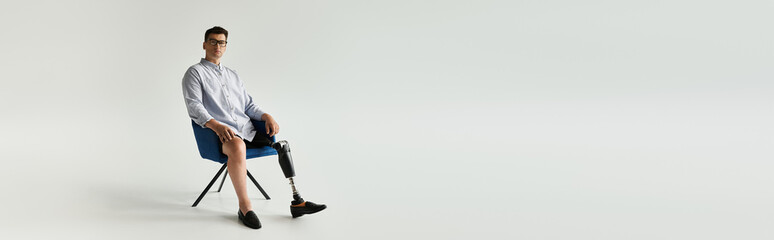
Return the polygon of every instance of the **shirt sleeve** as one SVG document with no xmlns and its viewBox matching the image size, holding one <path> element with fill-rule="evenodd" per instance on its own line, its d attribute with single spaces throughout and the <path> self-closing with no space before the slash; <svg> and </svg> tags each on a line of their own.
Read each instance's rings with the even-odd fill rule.
<svg viewBox="0 0 774 240">
<path fill-rule="evenodd" d="M 243 82 L 239 79 L 240 83 L 242 86 L 243 96 L 247 99 L 243 102 L 245 102 L 245 107 L 244 105 L 245 113 L 252 119 L 257 120 L 261 120 L 262 115 L 265 113 L 261 108 L 254 103 L 253 99 L 247 92 Z"/>
<path fill-rule="evenodd" d="M 203 92 L 202 91 L 202 84 L 200 76 L 193 67 L 188 69 L 183 78 L 182 84 L 183 90 L 183 94 L 189 117 L 197 124 L 204 127 L 206 122 L 213 118 L 204 107 L 202 99 Z"/>
<path fill-rule="evenodd" d="M 261 120 L 261 117 L 265 112 L 258 107 L 258 106 L 254 104 L 253 99 L 250 95 L 245 92 L 245 95 L 247 99 L 245 107 L 246 110 L 246 114 L 252 119 L 257 120 Z"/>
</svg>

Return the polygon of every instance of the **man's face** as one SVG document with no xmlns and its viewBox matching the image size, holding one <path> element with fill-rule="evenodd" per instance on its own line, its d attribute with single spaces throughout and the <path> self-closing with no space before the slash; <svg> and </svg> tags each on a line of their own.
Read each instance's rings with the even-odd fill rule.
<svg viewBox="0 0 774 240">
<path fill-rule="evenodd" d="M 220 59 L 223 55 L 226 49 L 226 36 L 223 34 L 210 34 L 207 40 L 203 44 L 203 48 L 205 49 L 207 58 L 214 59 Z"/>
</svg>

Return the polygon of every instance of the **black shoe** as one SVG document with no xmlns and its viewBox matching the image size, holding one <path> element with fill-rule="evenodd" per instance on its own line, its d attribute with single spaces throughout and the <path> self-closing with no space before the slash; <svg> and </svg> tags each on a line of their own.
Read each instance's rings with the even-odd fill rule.
<svg viewBox="0 0 774 240">
<path fill-rule="evenodd" d="M 312 202 L 308 201 L 306 201 L 305 206 L 301 207 L 295 207 L 291 205 L 290 210 L 291 210 L 291 214 L 293 218 L 299 217 L 306 214 L 311 214 L 324 210 L 327 206 L 323 204 L 316 204 Z"/>
<path fill-rule="evenodd" d="M 248 227 L 255 229 L 257 229 L 261 228 L 261 224 L 256 214 L 252 210 L 247 212 L 244 216 L 241 211 L 242 210 L 238 210 L 238 213 L 239 219 L 242 223 Z"/>
</svg>

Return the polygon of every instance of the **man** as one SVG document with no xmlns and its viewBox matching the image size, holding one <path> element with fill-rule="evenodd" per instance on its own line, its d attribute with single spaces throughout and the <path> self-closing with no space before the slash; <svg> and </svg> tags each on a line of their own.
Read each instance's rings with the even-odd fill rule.
<svg viewBox="0 0 774 240">
<path fill-rule="evenodd" d="M 202 45 L 206 55 L 199 63 L 192 66 L 188 69 L 183 78 L 183 94 L 189 115 L 194 122 L 203 127 L 213 130 L 220 139 L 222 152 L 228 157 L 227 168 L 239 201 L 238 217 L 242 223 L 249 227 L 256 229 L 261 227 L 260 221 L 253 210 L 247 194 L 246 171 L 246 148 L 254 148 L 266 146 L 271 146 L 278 150 L 282 170 L 290 181 L 294 199 L 291 203 L 291 213 L 293 217 L 315 213 L 325 209 L 325 205 L 303 200 L 297 192 L 292 179 L 295 175 L 286 140 L 274 143 L 265 135 L 273 136 L 279 132 L 279 126 L 271 115 L 261 110 L 253 101 L 252 97 L 247 93 L 243 83 L 235 71 L 221 65 L 220 60 L 225 52 L 227 44 L 228 31 L 220 27 L 216 26 L 205 31 L 205 40 Z M 263 120 L 267 130 L 266 135 L 257 133 L 250 119 Z"/>
</svg>

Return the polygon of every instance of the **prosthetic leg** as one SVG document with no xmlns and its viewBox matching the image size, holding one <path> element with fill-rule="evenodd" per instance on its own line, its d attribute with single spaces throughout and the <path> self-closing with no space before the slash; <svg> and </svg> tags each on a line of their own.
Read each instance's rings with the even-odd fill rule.
<svg viewBox="0 0 774 240">
<path fill-rule="evenodd" d="M 305 201 L 299 194 L 294 184 L 293 178 L 295 173 L 289 146 L 287 141 L 282 140 L 274 143 L 271 145 L 278 153 L 279 163 L 286 178 L 288 178 L 293 192 L 293 201 L 291 201 L 290 211 L 293 218 L 299 217 L 308 214 L 312 214 L 320 211 L 326 209 L 326 204 L 317 204 L 310 201 Z"/>
<path fill-rule="evenodd" d="M 294 184 L 293 177 L 295 177 L 295 173 L 291 154 L 290 153 L 290 148 L 288 142 L 284 140 L 276 142 L 271 145 L 278 153 L 279 157 L 279 163 L 285 176 L 289 180 L 292 190 L 294 199 L 291 204 L 295 205 L 300 204 L 304 202 L 303 198 L 301 198 Z"/>
</svg>

